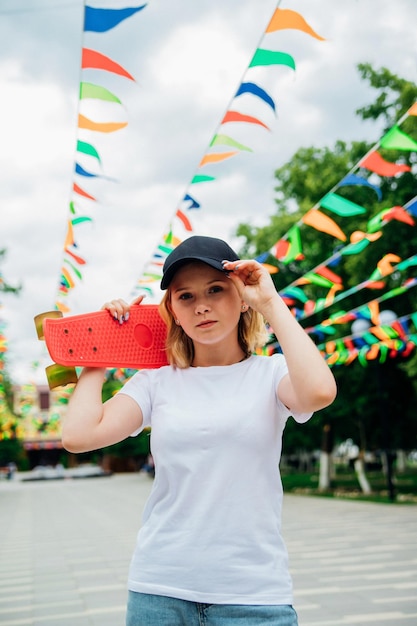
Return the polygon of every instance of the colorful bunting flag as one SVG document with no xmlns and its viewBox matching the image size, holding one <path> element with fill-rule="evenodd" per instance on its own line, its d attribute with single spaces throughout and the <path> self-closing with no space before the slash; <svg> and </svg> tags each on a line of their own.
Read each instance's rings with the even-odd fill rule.
<svg viewBox="0 0 417 626">
<path fill-rule="evenodd" d="M 274 100 L 271 97 L 267 92 L 256 84 L 252 82 L 243 82 L 236 93 L 235 98 L 247 93 L 254 95 L 263 101 L 275 111 L 276 109 Z"/>
<path fill-rule="evenodd" d="M 382 198 L 382 193 L 381 189 L 377 185 L 373 184 L 366 179 L 359 175 L 354 174 L 350 174 L 344 177 L 339 184 L 339 187 L 355 185 L 364 186 L 368 187 L 374 190 L 378 197 L 379 202 Z"/>
<path fill-rule="evenodd" d="M 411 167 L 405 164 L 400 164 L 392 163 L 386 160 L 376 151 L 372 151 L 360 161 L 359 166 L 369 170 L 381 176 L 387 177 L 391 177 L 404 172 L 411 171 Z"/>
<path fill-rule="evenodd" d="M 85 6 L 84 20 L 84 30 L 85 32 L 89 31 L 99 33 L 105 32 L 117 26 L 119 23 L 145 8 L 146 4 L 141 6 L 119 9 L 96 8 L 88 6 Z"/>
<path fill-rule="evenodd" d="M 86 264 L 86 259 L 78 251 L 78 227 L 92 221 L 92 217 L 85 214 L 85 201 L 96 203 L 97 197 L 79 185 L 77 180 L 81 176 L 85 182 L 99 178 L 106 180 L 112 180 L 102 173 L 102 162 L 98 151 L 86 137 L 90 133 L 110 134 L 125 128 L 129 122 L 108 120 L 104 122 L 92 118 L 79 109 L 78 118 L 78 128 L 83 134 L 76 142 L 77 161 L 74 164 L 74 175 L 77 179 L 72 182 L 72 196 L 69 203 L 70 218 L 68 224 L 63 250 L 63 258 L 55 307 L 65 313 L 70 311 L 69 303 L 64 301 L 70 292 L 83 277 L 80 268 Z M 98 70 L 116 75 L 134 81 L 133 76 L 121 65 L 106 55 L 83 45 L 81 61 L 82 78 L 79 88 L 79 107 L 86 101 L 99 101 L 103 106 L 116 105 L 124 108 L 120 98 L 106 87 L 83 79 L 85 70 Z M 140 6 L 118 9 L 97 8 L 88 6 L 84 6 L 84 32 L 105 33 L 144 8 L 146 4 Z M 77 160 L 88 157 L 94 159 L 86 166 Z M 100 170 L 94 170 L 98 165 Z"/>
<path fill-rule="evenodd" d="M 275 32 L 282 29 L 293 29 L 302 31 L 323 42 L 324 38 L 317 34 L 300 14 L 290 9 L 283 9 L 277 8 L 274 13 L 266 30 L 267 33 L 271 32 Z"/>
<path fill-rule="evenodd" d="M 290 55 L 284 52 L 274 51 L 262 49 L 258 48 L 255 53 L 248 67 L 264 66 L 271 65 L 284 65 L 294 70 L 296 69 L 294 58 Z"/>
<path fill-rule="evenodd" d="M 94 50 L 83 48 L 82 53 L 81 65 L 82 69 L 97 69 L 113 73 L 129 79 L 133 81 L 135 80 L 132 75 L 128 72 L 120 65 L 108 57 Z"/>
<path fill-rule="evenodd" d="M 312 209 L 303 216 L 302 221 L 304 224 L 312 227 L 320 231 L 330 235 L 342 241 L 346 241 L 347 237 L 345 234 L 333 219 L 316 209 Z"/>
<path fill-rule="evenodd" d="M 381 139 L 380 142 L 381 146 L 386 149 L 392 149 L 408 151 L 417 151 L 417 142 L 410 138 L 407 134 L 400 130 L 398 126 L 394 125 Z"/>
</svg>

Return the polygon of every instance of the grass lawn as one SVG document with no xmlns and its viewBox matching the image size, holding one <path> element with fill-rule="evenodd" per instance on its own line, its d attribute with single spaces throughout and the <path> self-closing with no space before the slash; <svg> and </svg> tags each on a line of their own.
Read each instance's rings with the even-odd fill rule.
<svg viewBox="0 0 417 626">
<path fill-rule="evenodd" d="M 371 494 L 364 495 L 355 474 L 352 469 L 338 467 L 330 489 L 325 491 L 318 491 L 319 476 L 318 470 L 310 473 L 299 473 L 295 471 L 288 471 L 282 472 L 282 481 L 285 493 L 293 493 L 326 497 L 343 498 L 386 503 L 390 501 L 386 477 L 381 471 L 368 471 L 366 475 L 372 490 Z M 404 473 L 397 473 L 394 470 L 393 479 L 396 504 L 417 504 L 417 467 L 408 467 Z"/>
</svg>

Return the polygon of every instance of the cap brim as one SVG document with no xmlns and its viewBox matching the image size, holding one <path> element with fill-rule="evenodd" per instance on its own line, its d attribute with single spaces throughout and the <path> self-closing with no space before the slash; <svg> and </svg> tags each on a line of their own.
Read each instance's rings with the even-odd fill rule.
<svg viewBox="0 0 417 626">
<path fill-rule="evenodd" d="M 220 271 L 225 272 L 222 263 L 215 259 L 211 259 L 206 257 L 200 257 L 194 256 L 180 259 L 176 261 L 167 269 L 162 278 L 160 286 L 163 291 L 168 288 L 175 274 L 180 268 L 182 266 L 190 262 L 195 261 L 199 261 L 204 263 Z"/>
</svg>

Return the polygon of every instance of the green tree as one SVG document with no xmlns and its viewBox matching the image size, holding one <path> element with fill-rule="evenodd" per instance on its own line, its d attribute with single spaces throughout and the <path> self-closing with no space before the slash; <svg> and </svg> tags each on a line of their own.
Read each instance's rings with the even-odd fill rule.
<svg viewBox="0 0 417 626">
<path fill-rule="evenodd" d="M 0 270 L 0 292 L 7 293 L 12 293 L 18 295 L 22 289 L 21 285 L 17 286 L 13 286 L 6 282 Z M 0 250 L 0 265 L 4 260 L 7 252 L 4 248 Z"/>
<path fill-rule="evenodd" d="M 337 194 L 365 208 L 363 216 L 355 217 L 355 230 L 366 231 L 369 220 L 378 215 L 382 210 L 404 205 L 415 197 L 415 169 L 417 153 L 378 149 L 382 157 L 388 161 L 406 164 L 414 170 L 395 177 L 381 177 L 378 182 L 382 195 L 381 201 L 372 188 L 364 186 L 338 186 L 342 180 L 374 146 L 364 141 L 350 142 L 336 141 L 335 146 L 322 148 L 308 147 L 299 148 L 287 164 L 275 171 L 276 212 L 266 226 L 259 228 L 240 223 L 236 233 L 245 238 L 242 254 L 256 256 L 272 248 L 312 208 L 330 191 L 337 189 Z M 334 372 L 338 383 L 339 393 L 335 403 L 321 412 L 308 429 L 294 429 L 289 422 L 285 445 L 287 453 L 302 446 L 312 449 L 320 447 L 322 425 L 330 424 L 337 440 L 352 438 L 363 447 L 374 450 L 386 444 L 382 415 L 384 411 L 389 415 L 391 446 L 408 448 L 416 445 L 417 421 L 414 409 L 417 392 L 417 356 L 406 359 L 391 359 L 383 366 L 372 362 L 365 368 L 356 360 L 349 366 L 334 367 Z M 363 253 L 344 257 L 343 263 L 331 268 L 342 277 L 345 290 L 368 279 L 382 257 L 388 253 L 394 253 L 403 260 L 413 255 L 417 247 L 417 229 L 394 219 L 384 226 L 382 237 L 367 247 Z M 359 64 L 358 69 L 360 75 L 376 92 L 375 102 L 356 111 L 361 118 L 383 121 L 383 135 L 403 116 L 417 99 L 417 85 L 393 74 L 386 68 L 375 70 L 368 64 Z M 265 260 L 279 269 L 273 277 L 277 290 L 281 290 L 334 255 L 343 244 L 335 238 L 305 226 L 302 232 L 303 259 L 285 263 L 279 262 L 271 255 Z M 319 323 L 341 308 L 348 311 L 401 284 L 407 276 L 395 271 L 387 280 L 383 291 L 361 290 L 335 305 L 300 321 L 306 328 Z M 417 298 L 412 288 L 387 303 L 399 316 L 417 311 Z M 400 129 L 417 142 L 417 118 L 410 115 Z M 328 291 L 315 285 L 310 285 L 303 289 L 308 298 L 318 301 Z M 349 325 L 340 326 L 340 335 L 350 334 Z M 332 218 L 343 229 L 344 219 L 332 214 Z M 313 337 L 318 344 L 324 338 Z"/>
<path fill-rule="evenodd" d="M 135 437 L 130 437 L 118 443 L 103 449 L 103 454 L 119 459 L 123 459 L 127 461 L 132 461 L 134 467 L 140 466 L 146 459 L 150 451 L 150 441 L 149 432 L 145 430 Z M 105 401 L 114 395 L 121 387 L 122 383 L 114 377 L 114 374 L 110 373 L 109 377 L 103 387 L 103 401 Z"/>
<path fill-rule="evenodd" d="M 21 466 L 24 462 L 24 452 L 22 443 L 18 438 L 16 433 L 18 422 L 18 418 L 14 415 L 12 407 L 12 396 L 11 383 L 7 371 L 6 350 L 7 344 L 7 340 L 5 332 L 5 326 L 0 318 L 0 422 L 0 465 L 4 465 L 12 461 Z M 0 294 L 5 293 L 20 294 L 21 286 L 16 287 L 11 285 L 4 279 L 0 270 Z M 0 249 L 0 265 L 6 256 L 6 249 Z"/>
</svg>

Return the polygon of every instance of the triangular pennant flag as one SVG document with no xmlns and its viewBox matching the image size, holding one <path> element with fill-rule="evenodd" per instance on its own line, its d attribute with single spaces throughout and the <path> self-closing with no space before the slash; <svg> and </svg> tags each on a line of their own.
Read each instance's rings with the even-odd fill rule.
<svg viewBox="0 0 417 626">
<path fill-rule="evenodd" d="M 397 263 L 401 261 L 401 257 L 391 253 L 387 253 L 389 254 L 384 255 L 377 264 L 377 268 L 370 276 L 369 280 L 376 280 L 382 277 L 390 275 L 393 271 L 393 263 Z"/>
<path fill-rule="evenodd" d="M 222 134 L 216 134 L 210 143 L 210 147 L 213 147 L 215 145 L 225 145 L 237 148 L 237 149 L 252 152 L 254 151 L 252 149 L 236 141 L 230 137 L 226 135 Z"/>
<path fill-rule="evenodd" d="M 370 314 L 370 319 L 373 324 L 378 325 L 379 323 L 379 304 L 377 300 L 373 300 L 368 303 L 368 306 Z"/>
<path fill-rule="evenodd" d="M 99 33 L 108 31 L 118 25 L 122 21 L 130 17 L 147 6 L 145 4 L 141 6 L 119 9 L 107 9 L 85 6 L 84 27 L 84 32 L 95 32 Z"/>
<path fill-rule="evenodd" d="M 65 248 L 65 253 L 69 255 L 80 265 L 84 265 L 86 262 L 83 258 L 71 251 L 67 248 Z"/>
<path fill-rule="evenodd" d="M 91 144 L 78 140 L 77 143 L 76 151 L 93 157 L 97 159 L 100 164 L 101 160 L 99 155 L 97 151 Z"/>
<path fill-rule="evenodd" d="M 289 67 L 295 71 L 295 63 L 294 58 L 290 55 L 284 52 L 266 50 L 258 48 L 255 53 L 248 67 L 275 65 L 284 65 Z"/>
<path fill-rule="evenodd" d="M 318 273 L 311 272 L 307 272 L 302 278 L 303 282 L 306 284 L 316 284 L 314 285 L 330 288 L 333 284 L 333 282 L 324 277 L 317 274 Z"/>
<path fill-rule="evenodd" d="M 284 239 L 280 239 L 271 249 L 270 251 L 272 255 L 276 258 L 280 260 L 285 258 L 288 252 L 290 245 L 289 241 L 288 241 Z"/>
<path fill-rule="evenodd" d="M 371 183 L 366 179 L 358 175 L 352 173 L 348 175 L 339 183 L 339 187 L 343 186 L 358 185 L 362 186 L 366 186 L 374 190 L 377 195 L 379 200 L 383 199 L 382 198 L 382 194 L 381 189 L 377 186 Z"/>
<path fill-rule="evenodd" d="M 221 123 L 222 125 L 231 122 L 242 122 L 256 124 L 262 126 L 268 130 L 269 130 L 268 126 L 267 126 L 260 120 L 252 116 L 247 115 L 240 113 L 236 111 L 228 111 L 224 117 Z"/>
<path fill-rule="evenodd" d="M 87 216 L 81 216 L 79 217 L 78 217 L 71 219 L 72 224 L 75 225 L 85 222 L 92 222 L 92 218 Z"/>
<path fill-rule="evenodd" d="M 83 48 L 82 53 L 82 58 L 81 63 L 82 69 L 97 69 L 111 72 L 127 78 L 133 81 L 135 80 L 132 75 L 127 72 L 124 68 L 117 63 L 113 61 L 108 57 L 94 50 Z"/>
<path fill-rule="evenodd" d="M 336 222 L 326 215 L 316 209 L 312 209 L 303 216 L 302 221 L 303 223 L 312 227 L 320 231 L 328 234 L 344 242 L 347 238 Z"/>
<path fill-rule="evenodd" d="M 184 213 L 179 209 L 176 212 L 176 216 L 181 220 L 184 226 L 187 231 L 193 231 L 192 225 Z"/>
<path fill-rule="evenodd" d="M 82 189 L 76 184 L 74 182 L 73 187 L 73 191 L 79 195 L 83 196 L 84 197 L 93 201 L 96 201 L 96 198 L 86 192 Z"/>
<path fill-rule="evenodd" d="M 75 163 L 75 172 L 78 176 L 79 175 L 86 177 L 98 177 L 98 175 L 87 171 L 83 168 L 77 163 Z"/>
<path fill-rule="evenodd" d="M 402 172 L 411 171 L 411 167 L 405 164 L 398 164 L 387 161 L 375 150 L 368 155 L 359 163 L 360 167 L 367 169 L 381 176 L 386 176 L 391 177 Z"/>
<path fill-rule="evenodd" d="M 329 193 L 320 200 L 320 206 L 327 209 L 340 216 L 345 217 L 360 215 L 366 212 L 366 209 L 336 194 L 332 193 Z"/>
<path fill-rule="evenodd" d="M 289 263 L 294 260 L 298 260 L 303 258 L 301 240 L 299 227 L 295 224 L 288 232 L 288 239 L 290 244 L 285 258 L 281 259 L 285 264 Z"/>
<path fill-rule="evenodd" d="M 74 245 L 74 239 L 73 226 L 71 221 L 69 220 L 67 224 L 67 230 L 65 239 L 64 244 L 64 249 Z"/>
<path fill-rule="evenodd" d="M 275 113 L 275 105 L 274 101 L 265 90 L 260 87 L 254 83 L 250 82 L 246 82 L 241 84 L 235 96 L 238 97 L 246 93 L 249 93 L 254 95 L 262 100 L 272 108 Z"/>
<path fill-rule="evenodd" d="M 191 202 L 191 205 L 187 207 L 189 209 L 187 210 L 195 209 L 199 209 L 201 206 L 195 199 L 188 194 L 187 193 L 184 197 L 183 201 L 186 202 L 188 201 Z"/>
<path fill-rule="evenodd" d="M 417 151 L 417 142 L 415 141 L 405 133 L 398 128 L 398 126 L 393 126 L 380 141 L 381 146 L 386 149 L 393 149 L 409 151 Z"/>
<path fill-rule="evenodd" d="M 394 219 L 412 226 L 416 223 L 404 208 L 400 206 L 395 206 L 389 209 L 384 213 L 383 218 L 386 221 L 392 220 Z"/>
<path fill-rule="evenodd" d="M 316 269 L 316 274 L 318 274 L 326 278 L 330 281 L 335 284 L 341 284 L 342 280 L 340 276 L 331 271 L 327 266 L 324 265 L 317 268 Z"/>
<path fill-rule="evenodd" d="M 271 19 L 266 31 L 268 33 L 283 29 L 294 29 L 302 31 L 322 41 L 326 40 L 314 31 L 300 14 L 289 9 L 281 9 L 277 8 Z"/>
<path fill-rule="evenodd" d="M 108 133 L 115 132 L 126 127 L 129 124 L 126 122 L 109 122 L 105 123 L 101 122 L 95 122 L 92 120 L 81 114 L 79 114 L 78 119 L 78 127 L 81 129 L 85 129 L 90 130 L 95 132 L 99 132 Z"/>
<path fill-rule="evenodd" d="M 215 180 L 215 177 L 204 175 L 198 175 L 194 176 L 191 182 L 191 184 L 195 184 L 203 182 L 207 182 Z"/>
<path fill-rule="evenodd" d="M 80 99 L 99 99 L 99 100 L 112 102 L 121 103 L 120 99 L 107 89 L 101 86 L 92 83 L 86 82 L 80 82 Z"/>
<path fill-rule="evenodd" d="M 236 151 L 230 151 L 232 152 L 214 153 L 210 153 L 205 155 L 199 164 L 199 168 L 211 163 L 216 163 L 228 159 L 239 153 Z"/>
<path fill-rule="evenodd" d="M 281 297 L 286 298 L 292 298 L 298 300 L 304 304 L 308 301 L 308 297 L 306 295 L 303 290 L 298 287 L 290 285 L 280 292 Z"/>
</svg>

